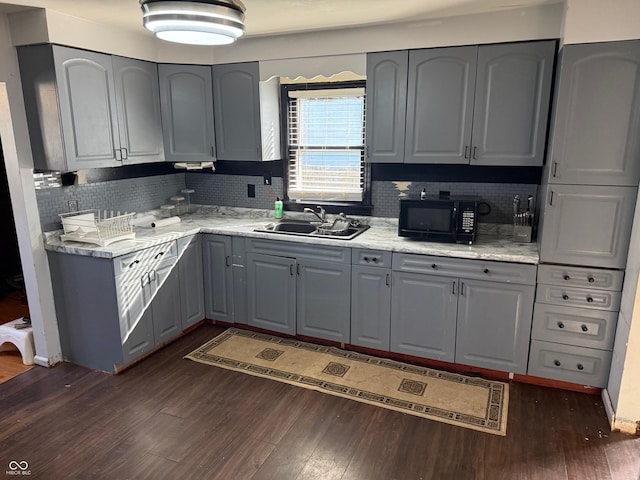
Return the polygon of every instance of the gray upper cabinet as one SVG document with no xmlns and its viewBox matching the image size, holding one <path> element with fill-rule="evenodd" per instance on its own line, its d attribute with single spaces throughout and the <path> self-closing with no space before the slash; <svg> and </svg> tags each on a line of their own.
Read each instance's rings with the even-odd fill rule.
<svg viewBox="0 0 640 480">
<path fill-rule="evenodd" d="M 67 171 L 164 160 L 156 66 L 151 63 L 53 45 L 19 47 L 19 59 L 26 111 L 35 165 L 37 169 Z"/>
<path fill-rule="evenodd" d="M 570 184 L 638 186 L 640 178 L 640 40 L 629 41 L 568 45 L 563 46 L 560 65 L 558 95 L 555 111 L 549 168 L 549 183 Z"/>
<path fill-rule="evenodd" d="M 409 56 L 405 158 L 405 163 L 469 163 L 473 114 L 474 91 L 477 53 L 477 46 L 442 48 L 410 51 Z"/>
<path fill-rule="evenodd" d="M 257 161 L 262 159 L 261 146 L 261 129 L 260 106 L 259 77 L 259 67 L 257 62 L 217 65 L 212 66 L 213 84 L 216 152 L 219 160 Z"/>
<path fill-rule="evenodd" d="M 371 53 L 367 54 L 366 109 L 366 162 L 404 163 L 406 105 L 407 93 L 408 51 L 394 51 L 390 52 Z"/>
<path fill-rule="evenodd" d="M 211 68 L 206 66 L 162 64 L 158 66 L 165 158 L 170 161 L 182 162 L 187 161 L 208 161 L 215 160 L 215 148 L 212 83 L 211 76 Z"/>
<path fill-rule="evenodd" d="M 206 317 L 212 320 L 218 320 L 233 323 L 233 288 L 232 263 L 231 236 L 205 234 L 202 237 L 203 260 L 204 274 L 205 309 Z"/>
<path fill-rule="evenodd" d="M 555 41 L 479 46 L 476 79 L 472 147 L 470 164 L 475 165 L 508 165 L 539 166 L 543 164 L 545 148 L 555 50 Z"/>
<path fill-rule="evenodd" d="M 637 192 L 637 187 L 582 186 L 578 185 L 549 185 L 546 194 L 546 204 L 544 208 L 542 222 L 544 226 L 540 242 L 540 256 L 541 262 L 623 269 L 625 268 Z"/>
</svg>

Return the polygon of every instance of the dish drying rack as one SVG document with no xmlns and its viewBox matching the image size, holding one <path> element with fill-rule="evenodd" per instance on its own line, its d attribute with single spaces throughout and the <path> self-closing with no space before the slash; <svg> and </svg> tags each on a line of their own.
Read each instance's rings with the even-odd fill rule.
<svg viewBox="0 0 640 480">
<path fill-rule="evenodd" d="M 117 241 L 130 239 L 134 239 L 135 235 L 131 221 L 136 212 L 126 213 L 104 211 L 97 209 L 90 209 L 88 210 L 59 214 L 62 222 L 64 233 L 59 237 L 64 241 L 73 241 L 94 244 L 101 246 L 106 246 Z"/>
</svg>

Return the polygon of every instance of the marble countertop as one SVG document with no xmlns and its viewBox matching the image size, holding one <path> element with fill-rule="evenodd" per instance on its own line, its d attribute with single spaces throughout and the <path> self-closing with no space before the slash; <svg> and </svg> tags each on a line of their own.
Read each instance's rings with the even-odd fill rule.
<svg viewBox="0 0 640 480">
<path fill-rule="evenodd" d="M 183 237 L 199 233 L 207 233 L 271 239 L 282 241 L 310 243 L 356 248 L 362 248 L 440 256 L 534 264 L 540 262 L 536 243 L 516 243 L 511 240 L 511 225 L 480 224 L 477 242 L 472 245 L 426 242 L 397 236 L 397 219 L 374 217 L 357 217 L 372 227 L 350 241 L 332 238 L 296 236 L 253 231 L 273 221 L 273 211 L 267 210 L 232 207 L 198 206 L 194 213 L 181 216 L 181 222 L 160 228 L 151 228 L 151 222 L 157 219 L 157 211 L 136 215 L 134 220 L 136 240 L 122 240 L 105 247 L 76 242 L 60 241 L 61 231 L 45 232 L 45 248 L 50 251 L 105 258 L 113 258 Z M 285 212 L 285 218 L 311 218 L 308 214 Z"/>
</svg>

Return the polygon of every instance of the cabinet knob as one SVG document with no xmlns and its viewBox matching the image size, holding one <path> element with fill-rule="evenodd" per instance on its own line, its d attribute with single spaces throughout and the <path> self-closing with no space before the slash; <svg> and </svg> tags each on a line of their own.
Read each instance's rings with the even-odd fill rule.
<svg viewBox="0 0 640 480">
<path fill-rule="evenodd" d="M 558 360 L 554 360 L 554 365 L 556 366 L 560 366 L 561 364 L 562 363 Z"/>
<path fill-rule="evenodd" d="M 569 300 L 569 296 L 567 294 L 563 294 L 562 297 L 563 300 Z"/>
<path fill-rule="evenodd" d="M 578 363 L 577 365 L 577 369 L 579 370 L 583 370 L 584 368 L 584 366 L 582 364 Z"/>
<path fill-rule="evenodd" d="M 370 261 L 369 257 L 366 256 L 363 258 L 365 262 L 369 262 Z"/>
<path fill-rule="evenodd" d="M 563 322 L 559 321 L 557 324 L 558 328 L 563 329 L 565 326 Z"/>
<path fill-rule="evenodd" d="M 372 261 L 375 263 L 379 262 L 378 261 L 378 258 L 376 257 L 372 257 Z"/>
<path fill-rule="evenodd" d="M 566 273 L 563 277 L 565 281 L 568 281 L 572 278 L 568 275 Z"/>
<path fill-rule="evenodd" d="M 586 299 L 588 303 L 591 303 L 595 300 L 591 297 L 587 297 L 587 299 Z"/>
<path fill-rule="evenodd" d="M 596 280 L 592 277 L 589 277 L 588 280 L 589 283 L 594 283 L 595 281 Z"/>
<path fill-rule="evenodd" d="M 587 332 L 588 330 L 588 329 L 587 325 L 583 325 L 585 324 L 581 325 L 581 329 L 583 332 Z"/>
<path fill-rule="evenodd" d="M 489 269 L 487 268 L 486 268 L 482 271 L 486 274 L 490 273 L 489 272 Z"/>
<path fill-rule="evenodd" d="M 436 265 L 435 263 L 431 265 L 432 270 L 433 269 L 437 269 L 438 268 L 437 263 Z"/>
</svg>

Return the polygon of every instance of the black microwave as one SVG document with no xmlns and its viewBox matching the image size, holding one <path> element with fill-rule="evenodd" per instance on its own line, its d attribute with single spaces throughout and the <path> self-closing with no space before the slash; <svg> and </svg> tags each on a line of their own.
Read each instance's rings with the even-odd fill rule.
<svg viewBox="0 0 640 480">
<path fill-rule="evenodd" d="M 437 242 L 460 243 L 472 244 L 476 240 L 478 208 L 478 199 L 473 197 L 446 197 L 448 198 L 400 199 L 400 211 L 398 229 L 399 236 Z"/>
</svg>

